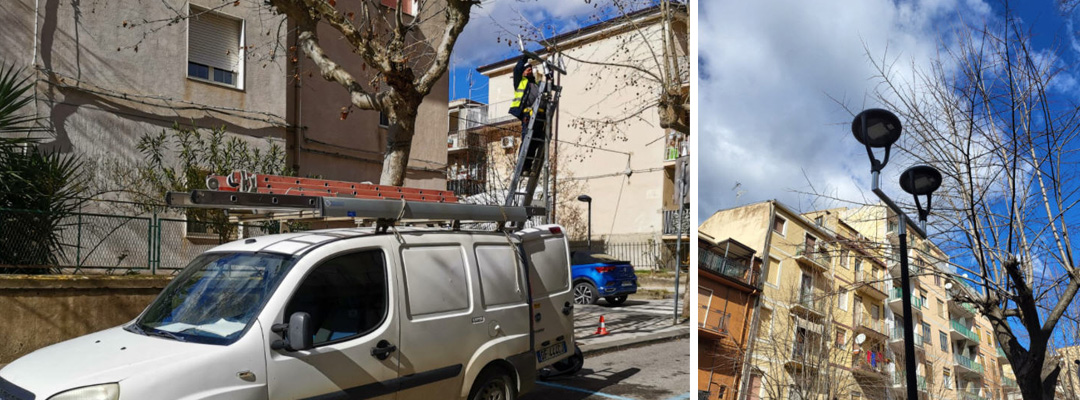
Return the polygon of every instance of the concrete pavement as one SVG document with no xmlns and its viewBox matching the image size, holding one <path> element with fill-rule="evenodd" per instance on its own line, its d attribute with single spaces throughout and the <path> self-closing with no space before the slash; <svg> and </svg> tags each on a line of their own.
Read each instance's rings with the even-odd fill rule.
<svg viewBox="0 0 1080 400">
<path fill-rule="evenodd" d="M 685 400 L 690 398 L 689 339 L 679 339 L 631 349 L 586 357 L 582 370 L 570 376 L 557 376 L 536 382 L 535 389 L 520 400 L 542 400 L 549 399 L 572 400 Z"/>
<path fill-rule="evenodd" d="M 629 347 L 638 346 L 689 337 L 690 331 L 688 321 L 680 320 L 680 324 L 673 324 L 673 303 L 671 299 L 659 300 L 642 300 L 630 299 L 621 305 L 614 306 L 601 299 L 596 305 L 575 305 L 575 339 L 578 345 L 586 355 L 619 350 Z M 605 323 L 609 335 L 596 335 L 601 314 L 605 317 Z"/>
</svg>

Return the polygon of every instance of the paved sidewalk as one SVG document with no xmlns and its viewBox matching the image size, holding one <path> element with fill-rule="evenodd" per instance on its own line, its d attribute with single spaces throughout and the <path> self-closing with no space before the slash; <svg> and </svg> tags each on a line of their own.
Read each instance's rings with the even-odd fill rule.
<svg viewBox="0 0 1080 400">
<path fill-rule="evenodd" d="M 677 324 L 673 324 L 672 300 L 639 300 L 631 299 L 619 306 L 612 306 L 601 300 L 595 305 L 575 305 L 575 340 L 585 354 L 613 351 L 624 348 L 689 337 L 689 322 L 684 320 Z M 601 314 L 605 317 L 605 323 L 609 335 L 595 335 Z"/>
</svg>

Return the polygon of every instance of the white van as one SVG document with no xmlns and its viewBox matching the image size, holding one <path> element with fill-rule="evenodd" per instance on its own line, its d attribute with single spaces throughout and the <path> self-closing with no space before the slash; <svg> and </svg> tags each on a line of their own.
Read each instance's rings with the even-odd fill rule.
<svg viewBox="0 0 1080 400">
<path fill-rule="evenodd" d="M 0 400 L 233 399 L 511 399 L 531 389 L 539 368 L 574 362 L 573 309 L 567 240 L 558 225 L 546 225 L 510 234 L 398 227 L 397 233 L 377 233 L 374 228 L 339 229 L 266 236 L 224 244 L 198 256 L 133 322 L 37 350 L 0 370 Z"/>
</svg>

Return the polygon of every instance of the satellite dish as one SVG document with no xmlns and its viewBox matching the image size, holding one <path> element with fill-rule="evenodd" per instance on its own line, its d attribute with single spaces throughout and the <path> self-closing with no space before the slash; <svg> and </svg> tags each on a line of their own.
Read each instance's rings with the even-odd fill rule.
<svg viewBox="0 0 1080 400">
<path fill-rule="evenodd" d="M 945 284 L 944 288 L 947 290 L 951 290 L 953 288 L 953 284 L 950 282 L 949 282 Z"/>
<path fill-rule="evenodd" d="M 858 334 L 855 338 L 855 342 L 860 345 L 864 343 L 866 339 L 866 338 L 865 334 Z"/>
</svg>

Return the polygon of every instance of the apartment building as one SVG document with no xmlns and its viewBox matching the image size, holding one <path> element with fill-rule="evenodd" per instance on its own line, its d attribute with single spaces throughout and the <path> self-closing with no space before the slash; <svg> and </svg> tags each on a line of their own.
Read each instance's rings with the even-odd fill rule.
<svg viewBox="0 0 1080 400">
<path fill-rule="evenodd" d="M 774 200 L 717 212 L 698 228 L 704 233 L 734 237 L 768 259 L 760 315 L 751 341 L 753 370 L 750 381 L 761 379 L 760 386 L 746 385 L 740 399 L 793 399 L 797 398 L 880 399 L 906 398 L 902 295 L 899 282 L 898 218 L 881 205 L 798 213 Z M 1007 365 L 989 333 L 991 324 L 968 304 L 955 301 L 955 290 L 976 290 L 961 276 L 953 275 L 947 255 L 931 243 L 908 234 L 912 275 L 912 317 L 914 322 L 918 391 L 924 399 L 1003 400 L 1016 386 Z"/>
<path fill-rule="evenodd" d="M 612 242 L 649 240 L 672 243 L 677 237 L 677 205 L 673 199 L 676 159 L 687 154 L 684 135 L 659 129 L 659 117 L 652 107 L 619 125 L 615 133 L 599 136 L 592 121 L 626 118 L 625 105 L 641 99 L 642 94 L 630 84 L 635 77 L 628 69 L 573 60 L 601 60 L 618 62 L 627 50 L 626 43 L 640 43 L 643 36 L 656 49 L 668 29 L 675 33 L 676 57 L 683 78 L 687 77 L 688 24 L 685 8 L 680 9 L 673 19 L 661 18 L 660 7 L 651 7 L 546 39 L 546 43 L 564 53 L 567 73 L 561 77 L 561 102 L 553 127 L 555 144 L 551 153 L 557 181 L 554 191 L 571 191 L 569 201 L 560 201 L 555 212 L 557 221 L 564 222 L 560 216 L 585 215 L 586 204 L 571 200 L 584 193 L 592 198 L 592 231 L 594 239 Z M 478 71 L 488 77 L 488 104 L 480 104 L 469 101 L 455 101 L 451 111 L 451 130 L 448 141 L 451 169 L 459 165 L 449 187 L 468 195 L 478 192 L 476 184 L 483 183 L 488 191 L 505 190 L 521 139 L 520 123 L 507 114 L 514 92 L 511 75 L 517 56 L 479 67 Z M 689 248 L 689 213 L 683 213 L 683 249 Z M 473 143 L 486 143 L 480 151 L 466 151 L 479 145 Z"/>
<path fill-rule="evenodd" d="M 736 391 L 745 369 L 750 323 L 761 287 L 761 259 L 754 256 L 755 251 L 749 247 L 732 239 L 717 240 L 705 234 L 699 234 L 698 289 L 698 387 L 699 399 L 716 400 L 730 398 L 728 394 Z"/>
</svg>

